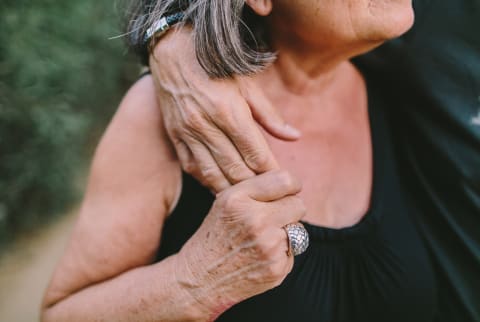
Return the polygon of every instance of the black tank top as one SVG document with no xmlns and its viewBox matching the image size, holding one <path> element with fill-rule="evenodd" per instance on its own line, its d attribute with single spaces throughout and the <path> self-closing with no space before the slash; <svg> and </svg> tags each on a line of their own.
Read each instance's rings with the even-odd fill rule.
<svg viewBox="0 0 480 322">
<path fill-rule="evenodd" d="M 408 201 L 398 179 L 398 171 L 387 120 L 386 103 L 381 101 L 381 95 L 375 93 L 376 85 L 367 80 L 371 134 L 373 146 L 374 174 L 370 209 L 360 221 L 351 227 L 340 229 L 332 229 L 304 223 L 310 235 L 310 246 L 305 253 L 295 258 L 294 268 L 280 286 L 235 305 L 219 317 L 216 321 L 301 322 L 315 321 L 322 322 L 354 322 L 358 321 L 381 322 L 432 322 L 435 309 L 435 286 L 433 273 L 419 235 L 408 217 L 414 210 Z M 166 221 L 158 254 L 158 261 L 177 252 L 199 227 L 214 201 L 214 196 L 190 176 L 184 174 L 182 192 L 176 208 Z"/>
</svg>

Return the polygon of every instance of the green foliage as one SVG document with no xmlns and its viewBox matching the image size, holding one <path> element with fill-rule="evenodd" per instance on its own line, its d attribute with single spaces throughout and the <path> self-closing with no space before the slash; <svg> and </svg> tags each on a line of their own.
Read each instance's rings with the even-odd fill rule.
<svg viewBox="0 0 480 322">
<path fill-rule="evenodd" d="M 24 232 L 37 227 L 68 208 L 78 197 L 74 176 L 81 171 L 89 154 L 85 147 L 93 142 L 110 117 L 124 90 L 135 75 L 136 66 L 127 54 L 122 39 L 112 40 L 107 38 L 120 34 L 118 15 L 112 1 L 83 0 L 79 1 L 44 0 L 2 0 L 0 7 L 0 246 L 20 232 Z"/>
</svg>

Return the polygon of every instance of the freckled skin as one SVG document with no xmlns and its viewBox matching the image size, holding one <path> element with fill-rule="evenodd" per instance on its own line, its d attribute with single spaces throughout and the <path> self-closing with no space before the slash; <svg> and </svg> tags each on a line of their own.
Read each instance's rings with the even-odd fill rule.
<svg viewBox="0 0 480 322">
<path fill-rule="evenodd" d="M 349 62 L 343 64 L 337 80 L 342 86 L 324 90 L 314 95 L 296 95 L 283 92 L 281 95 L 275 85 L 267 86 L 266 90 L 272 103 L 276 105 L 283 118 L 302 131 L 302 136 L 298 141 L 288 142 L 276 139 L 265 133 L 268 142 L 281 167 L 289 170 L 303 182 L 303 188 L 299 195 L 305 203 L 307 210 L 306 221 L 319 225 L 339 228 L 352 225 L 359 221 L 369 208 L 372 182 L 372 150 L 365 89 L 362 77 Z M 262 76 L 258 76 L 258 86 L 267 82 Z"/>
<path fill-rule="evenodd" d="M 264 88 L 267 95 L 284 119 L 302 132 L 302 138 L 294 143 L 277 140 L 265 133 L 270 146 L 281 167 L 288 169 L 302 180 L 304 187 L 300 195 L 305 202 L 308 210 L 305 220 L 315 224 L 339 228 L 353 225 L 360 220 L 369 207 L 372 184 L 372 152 L 365 85 L 362 77 L 352 64 L 342 61 L 372 49 L 386 40 L 400 35 L 411 27 L 413 20 L 413 8 L 410 0 L 297 0 L 294 7 L 289 0 L 273 1 L 270 19 L 275 31 L 271 36 L 274 47 L 279 53 L 277 66 L 282 65 L 285 72 L 280 76 L 283 82 L 276 83 L 275 66 L 258 76 L 258 86 Z M 327 75 L 325 84 L 307 85 L 318 73 Z M 288 67 L 290 56 L 301 62 L 296 66 L 292 64 Z M 316 53 L 313 58 L 301 52 Z M 298 72 L 302 67 L 307 72 L 303 75 Z M 339 84 L 334 86 L 324 86 L 331 83 Z M 295 77 L 304 79 L 300 83 Z"/>
</svg>

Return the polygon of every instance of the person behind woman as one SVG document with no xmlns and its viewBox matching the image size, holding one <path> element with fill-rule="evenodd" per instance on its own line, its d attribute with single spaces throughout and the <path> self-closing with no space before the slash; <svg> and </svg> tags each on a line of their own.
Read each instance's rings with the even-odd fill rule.
<svg viewBox="0 0 480 322">
<path fill-rule="evenodd" d="M 252 321 L 431 321 L 434 308 L 434 284 L 426 253 L 408 215 L 410 209 L 399 184 L 394 152 L 385 120 L 385 104 L 368 74 L 360 72 L 349 60 L 408 30 L 414 20 L 411 2 L 406 0 L 350 1 L 224 0 L 212 1 L 200 0 L 191 3 L 184 18 L 191 24 L 196 41 L 196 51 L 181 54 L 196 55 L 210 75 L 223 76 L 257 73 L 251 77 L 269 100 L 279 106 L 282 115 L 303 132 L 301 140 L 288 143 L 266 136 L 281 169 L 255 176 L 229 187 L 206 187 L 181 171 L 180 163 L 162 126 L 162 117 L 156 104 L 152 79 L 146 75 L 127 93 L 96 152 L 88 188 L 72 238 L 46 292 L 42 312 L 45 321 Z M 312 243 L 307 251 L 293 260 L 284 226 L 303 220 Z M 201 168 L 198 175 L 206 185 L 213 168 Z M 243 17 L 257 37 L 254 42 L 241 26 Z M 267 46 L 257 50 L 256 42 Z M 176 9 L 180 3 L 169 1 Z M 159 8 L 168 3 L 159 1 Z"/>
</svg>

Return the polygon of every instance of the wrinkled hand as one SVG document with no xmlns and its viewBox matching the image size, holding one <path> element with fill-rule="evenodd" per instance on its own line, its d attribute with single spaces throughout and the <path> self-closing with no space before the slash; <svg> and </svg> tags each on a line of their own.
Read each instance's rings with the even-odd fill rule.
<svg viewBox="0 0 480 322">
<path fill-rule="evenodd" d="M 305 214 L 304 204 L 296 194 L 301 190 L 301 183 L 284 170 L 274 170 L 246 180 L 225 190 L 218 195 L 211 210 L 199 229 L 184 246 L 178 255 L 178 280 L 190 293 L 203 309 L 211 314 L 220 314 L 230 306 L 253 296 L 264 292 L 280 284 L 293 267 L 293 256 L 287 256 L 288 244 L 287 235 L 283 228 L 287 224 L 299 221 Z"/>
<path fill-rule="evenodd" d="M 171 31 L 158 43 L 150 60 L 150 64 L 166 129 L 173 143 L 184 171 L 193 175 L 205 185 L 218 193 L 231 185 L 260 173 L 279 168 L 255 120 L 271 134 L 281 139 L 290 140 L 298 139 L 299 135 L 298 131 L 286 124 L 276 112 L 264 95 L 245 77 L 238 77 L 233 79 L 217 80 L 210 79 L 197 62 L 189 29 L 186 27 L 180 30 Z"/>
</svg>

